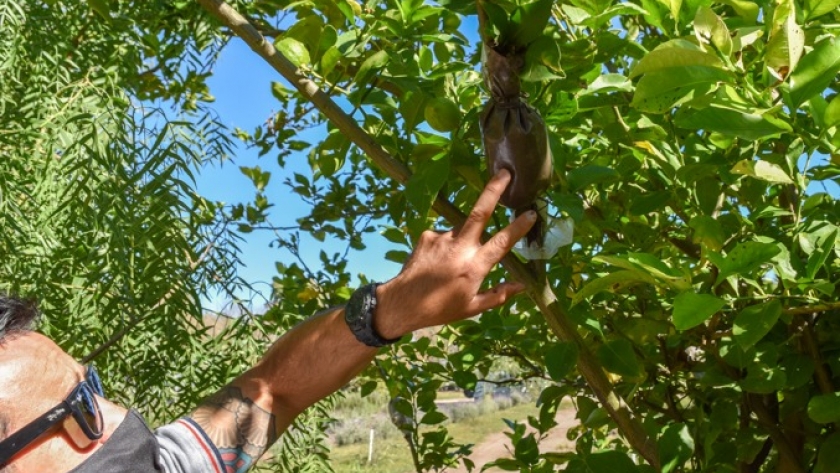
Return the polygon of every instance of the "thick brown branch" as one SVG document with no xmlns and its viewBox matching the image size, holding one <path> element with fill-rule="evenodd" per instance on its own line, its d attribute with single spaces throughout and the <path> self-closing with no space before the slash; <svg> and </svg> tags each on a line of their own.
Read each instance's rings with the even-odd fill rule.
<svg viewBox="0 0 840 473">
<path fill-rule="evenodd" d="M 579 371 L 629 442 L 654 468 L 659 469 L 659 459 L 655 443 L 649 438 L 627 404 L 616 393 L 604 370 L 568 318 L 565 307 L 560 303 L 545 279 L 538 280 L 529 272 L 528 268 L 512 255 L 507 255 L 501 263 L 515 279 L 526 285 L 528 294 L 537 304 L 553 332 L 562 340 L 574 343 L 579 349 Z M 296 67 L 281 54 L 252 26 L 230 6 L 219 0 L 198 0 L 202 6 L 238 35 L 297 89 L 303 96 L 309 100 L 346 136 L 370 157 L 375 164 L 399 183 L 405 184 L 411 176 L 409 168 L 391 156 L 326 94 L 313 82 L 299 73 Z M 455 227 L 463 226 L 467 217 L 450 202 L 438 195 L 432 208 Z"/>
</svg>

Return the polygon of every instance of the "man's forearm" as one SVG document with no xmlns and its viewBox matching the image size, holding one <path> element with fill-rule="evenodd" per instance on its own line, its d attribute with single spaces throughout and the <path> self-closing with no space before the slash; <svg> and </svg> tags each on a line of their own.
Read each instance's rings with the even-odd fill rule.
<svg viewBox="0 0 840 473">
<path fill-rule="evenodd" d="M 376 350 L 358 342 L 345 323 L 343 308 L 323 312 L 306 320 L 285 334 L 272 345 L 259 363 L 203 402 L 190 416 L 208 435 L 219 451 L 225 464 L 236 469 L 252 466 L 289 426 L 297 415 L 314 403 L 340 388 L 361 371 L 374 357 Z"/>
<path fill-rule="evenodd" d="M 253 368 L 235 380 L 232 384 L 238 386 L 258 404 L 275 414 L 277 433 L 284 431 L 299 413 L 316 402 L 342 387 L 368 365 L 376 354 L 376 350 L 358 342 L 344 321 L 344 310 L 340 308 L 321 313 L 303 322 L 285 334 L 273 344 L 260 362 Z"/>
</svg>

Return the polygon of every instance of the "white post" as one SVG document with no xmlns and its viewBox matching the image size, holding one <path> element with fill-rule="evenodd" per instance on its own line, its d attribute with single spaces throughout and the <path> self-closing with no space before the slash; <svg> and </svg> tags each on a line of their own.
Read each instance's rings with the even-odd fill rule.
<svg viewBox="0 0 840 473">
<path fill-rule="evenodd" d="M 370 431 L 369 442 L 369 448 L 368 461 L 367 459 L 368 464 L 370 464 L 372 460 L 373 451 L 374 437 L 374 430 L 372 427 Z"/>
</svg>

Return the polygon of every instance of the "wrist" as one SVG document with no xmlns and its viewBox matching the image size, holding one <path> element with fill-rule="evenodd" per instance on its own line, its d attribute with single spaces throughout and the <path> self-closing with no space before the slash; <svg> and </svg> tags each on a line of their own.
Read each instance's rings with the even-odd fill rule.
<svg viewBox="0 0 840 473">
<path fill-rule="evenodd" d="M 389 339 L 398 338 L 414 330 L 406 324 L 408 318 L 401 315 L 404 308 L 405 301 L 400 299 L 399 281 L 395 278 L 385 283 L 381 284 L 376 288 L 377 306 L 373 320 L 373 326 L 377 333 L 384 338 Z"/>
</svg>

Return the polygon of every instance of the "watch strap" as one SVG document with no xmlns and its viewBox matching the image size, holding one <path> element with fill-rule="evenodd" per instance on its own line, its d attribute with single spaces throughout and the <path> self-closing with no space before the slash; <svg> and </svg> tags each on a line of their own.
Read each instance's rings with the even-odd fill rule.
<svg viewBox="0 0 840 473">
<path fill-rule="evenodd" d="M 345 320 L 348 326 L 358 341 L 372 347 L 380 347 L 396 343 L 401 337 L 390 339 L 383 338 L 375 329 L 373 325 L 373 320 L 377 304 L 376 291 L 379 283 L 372 283 L 361 287 L 352 294 L 345 307 Z"/>
</svg>

